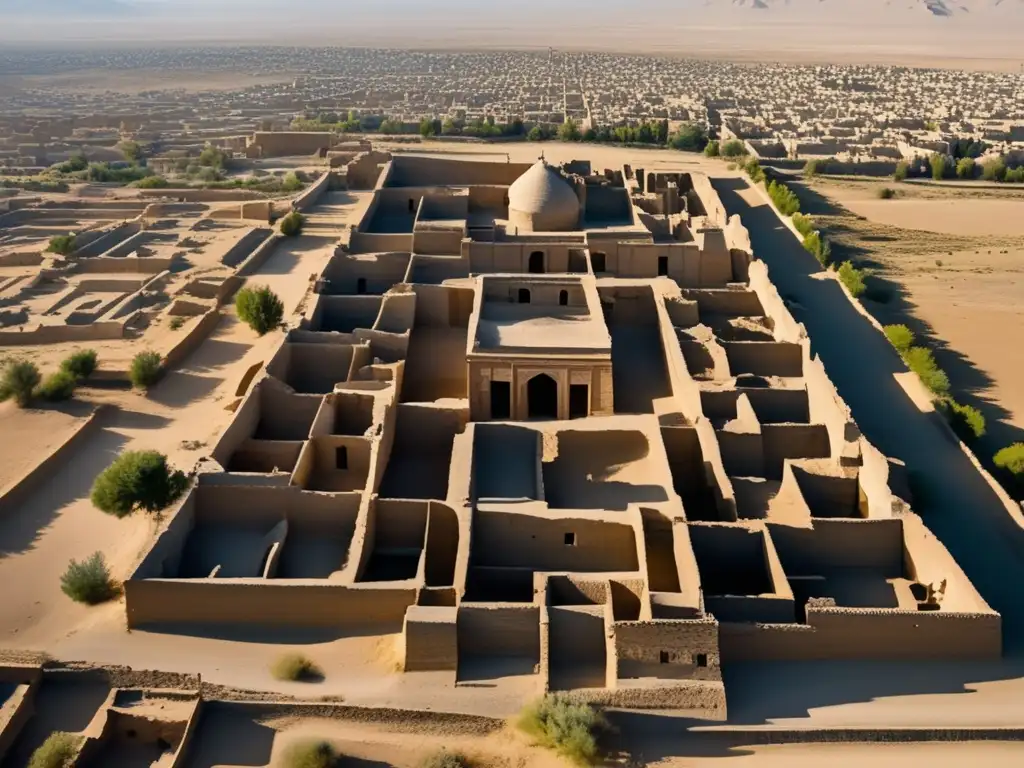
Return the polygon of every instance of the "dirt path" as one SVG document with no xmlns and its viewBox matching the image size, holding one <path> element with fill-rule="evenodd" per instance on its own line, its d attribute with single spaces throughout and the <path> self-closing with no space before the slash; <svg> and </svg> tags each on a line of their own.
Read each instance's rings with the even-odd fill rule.
<svg viewBox="0 0 1024 768">
<path fill-rule="evenodd" d="M 916 504 L 916 510 L 954 556 L 988 603 L 1003 615 L 1005 659 L 997 664 L 931 666 L 932 675 L 922 674 L 922 665 L 837 665 L 823 668 L 794 665 L 780 687 L 746 686 L 749 675 L 733 678 L 738 686 L 730 688 L 730 715 L 760 723 L 777 716 L 806 717 L 812 707 L 867 701 L 879 696 L 963 692 L 988 681 L 1003 692 L 1012 679 L 1015 691 L 1024 689 L 1024 610 L 1017 586 L 1024 571 L 1024 535 L 992 490 L 933 415 L 921 412 L 894 378 L 904 367 L 885 339 L 848 302 L 836 281 L 815 279 L 821 268 L 742 179 L 717 179 L 713 182 L 730 214 L 740 214 L 751 235 L 754 251 L 769 267 L 772 280 L 810 334 L 813 352 L 819 355 L 866 437 L 887 455 L 902 460 L 919 479 L 926 496 Z M 972 708 L 992 704 L 991 722 L 1001 722 L 1010 714 L 1019 721 L 1024 715 L 1022 708 L 1005 711 L 1005 699 L 971 696 Z"/>
</svg>

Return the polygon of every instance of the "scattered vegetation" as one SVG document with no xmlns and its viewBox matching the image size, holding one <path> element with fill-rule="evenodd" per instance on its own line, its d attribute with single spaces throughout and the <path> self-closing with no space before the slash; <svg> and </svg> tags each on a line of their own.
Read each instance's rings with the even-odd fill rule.
<svg viewBox="0 0 1024 768">
<path fill-rule="evenodd" d="M 185 325 L 185 318 L 181 316 L 174 316 L 170 321 L 169 326 L 170 330 L 178 330 Z"/>
<path fill-rule="evenodd" d="M 54 235 L 50 240 L 47 249 L 48 252 L 55 253 L 59 255 L 69 255 L 75 250 L 76 244 L 76 236 L 73 234 L 68 234 L 64 235 Z"/>
<path fill-rule="evenodd" d="M 704 149 L 705 156 L 710 157 L 719 157 L 720 153 L 720 143 L 716 139 L 708 142 Z"/>
<path fill-rule="evenodd" d="M 82 350 L 72 354 L 61 363 L 61 370 L 69 372 L 77 378 L 82 379 L 87 378 L 96 370 L 98 359 L 97 353 L 93 350 Z"/>
<path fill-rule="evenodd" d="M 293 193 L 302 189 L 305 185 L 305 184 L 295 171 L 290 171 L 282 178 L 281 185 L 282 191 L 289 193 Z"/>
<path fill-rule="evenodd" d="M 299 211 L 292 211 L 286 215 L 281 219 L 280 228 L 281 233 L 287 237 L 294 237 L 299 235 L 305 222 L 305 218 Z"/>
<path fill-rule="evenodd" d="M 888 340 L 901 356 L 905 355 L 914 344 L 915 337 L 913 333 L 906 325 L 899 324 L 885 326 L 884 331 Z"/>
<path fill-rule="evenodd" d="M 160 354 L 153 351 L 144 351 L 139 353 L 133 358 L 129 373 L 130 381 L 135 388 L 142 389 L 147 389 L 153 386 L 159 379 L 162 373 L 162 360 Z"/>
<path fill-rule="evenodd" d="M 423 760 L 419 764 L 419 768 L 470 768 L 472 764 L 466 756 L 459 752 L 450 752 L 443 749 L 434 753 Z"/>
<path fill-rule="evenodd" d="M 116 595 L 117 590 L 102 553 L 98 551 L 82 562 L 71 560 L 61 579 L 61 589 L 68 597 L 77 602 L 94 605 L 110 600 Z"/>
<path fill-rule="evenodd" d="M 804 176 L 811 177 L 827 172 L 830 160 L 828 159 L 819 158 L 817 159 L 812 159 L 807 161 L 803 170 Z"/>
<path fill-rule="evenodd" d="M 892 199 L 896 197 L 896 191 L 890 187 L 882 187 L 876 190 L 876 196 L 878 199 L 887 200 Z"/>
<path fill-rule="evenodd" d="M 524 708 L 518 720 L 518 727 L 541 745 L 554 750 L 571 761 L 581 765 L 594 765 L 599 757 L 598 737 L 608 729 L 608 723 L 601 712 L 587 704 L 574 701 L 564 694 L 549 694 Z"/>
<path fill-rule="evenodd" d="M 267 286 L 243 287 L 236 295 L 236 310 L 240 319 L 244 322 L 260 336 L 280 326 L 284 316 L 284 305 L 278 296 Z"/>
<path fill-rule="evenodd" d="M 36 394 L 44 400 L 51 402 L 65 401 L 72 398 L 79 381 L 77 376 L 66 370 L 61 369 L 47 377 L 38 387 Z"/>
<path fill-rule="evenodd" d="M 765 181 L 766 177 L 757 158 L 749 158 L 742 164 L 742 168 L 750 177 L 755 184 Z"/>
<path fill-rule="evenodd" d="M 0 379 L 0 402 L 13 398 L 20 407 L 26 407 L 30 404 L 36 388 L 40 383 L 41 376 L 36 365 L 28 360 L 9 360 L 4 366 Z"/>
<path fill-rule="evenodd" d="M 956 176 L 961 179 L 971 179 L 975 176 L 976 168 L 976 164 L 973 158 L 965 157 L 959 160 L 956 165 Z"/>
<path fill-rule="evenodd" d="M 893 176 L 894 180 L 898 182 L 904 181 L 909 177 L 910 165 L 905 161 L 899 161 L 895 169 Z"/>
<path fill-rule="evenodd" d="M 163 454 L 156 451 L 129 451 L 122 454 L 96 478 L 91 491 L 91 502 L 102 511 L 120 517 L 128 516 L 138 509 L 154 513 L 158 512 L 171 504 L 183 493 L 188 483 L 188 477 L 179 470 L 172 470 Z"/>
<path fill-rule="evenodd" d="M 78 752 L 81 738 L 73 734 L 62 732 L 54 732 L 46 740 L 31 756 L 27 768 L 70 768 Z"/>
<path fill-rule="evenodd" d="M 995 454 L 993 461 L 1007 488 L 1019 499 L 1024 495 L 1024 443 L 1017 442 L 1005 448 Z"/>
<path fill-rule="evenodd" d="M 294 744 L 285 753 L 283 763 L 284 768 L 335 768 L 339 764 L 340 756 L 332 745 L 325 741 L 307 741 Z"/>
<path fill-rule="evenodd" d="M 792 218 L 794 226 L 801 235 L 805 237 L 816 231 L 813 220 L 808 216 L 798 212 L 793 215 Z"/>
<path fill-rule="evenodd" d="M 670 139 L 668 144 L 671 148 L 683 151 L 699 152 L 706 151 L 710 143 L 706 131 L 702 126 L 692 123 L 684 123 Z"/>
<path fill-rule="evenodd" d="M 930 349 L 923 347 L 915 346 L 908 349 L 903 357 L 909 369 L 915 373 L 930 392 L 937 397 L 947 397 L 950 390 L 950 383 L 947 375 L 938 366 Z"/>
<path fill-rule="evenodd" d="M 864 280 L 864 271 L 857 269 L 851 262 L 846 261 L 839 266 L 837 273 L 840 280 L 850 293 L 855 299 L 861 297 L 866 290 L 866 284 Z"/>
<path fill-rule="evenodd" d="M 277 659 L 271 667 L 271 673 L 275 679 L 285 681 L 308 681 L 322 678 L 322 671 L 311 659 L 300 654 L 294 653 L 284 655 Z"/>
<path fill-rule="evenodd" d="M 132 183 L 131 186 L 140 189 L 157 189 L 166 188 L 170 185 L 167 179 L 162 176 L 156 175 L 151 175 Z"/>
</svg>

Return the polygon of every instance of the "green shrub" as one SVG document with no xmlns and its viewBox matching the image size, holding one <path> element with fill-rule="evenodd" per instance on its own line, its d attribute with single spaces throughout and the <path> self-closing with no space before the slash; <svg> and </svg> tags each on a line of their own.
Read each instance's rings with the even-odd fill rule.
<svg viewBox="0 0 1024 768">
<path fill-rule="evenodd" d="M 173 470 L 169 467 L 165 456 L 157 451 L 130 451 L 122 454 L 96 478 L 91 491 L 91 502 L 104 512 L 123 518 L 138 509 L 150 512 L 157 512 L 167 507 L 179 497 L 188 484 L 188 477 L 179 470 Z"/>
<path fill-rule="evenodd" d="M 716 140 L 710 140 L 703 150 L 706 157 L 718 157 L 720 154 L 720 143 Z"/>
<path fill-rule="evenodd" d="M 800 204 L 799 199 L 793 191 L 783 183 L 772 181 L 768 185 L 767 191 L 775 205 L 784 216 L 792 216 L 799 212 L 800 208 Z"/>
<path fill-rule="evenodd" d="M 28 360 L 11 360 L 6 363 L 0 376 L 0 402 L 13 398 L 20 407 L 27 407 L 30 403 L 36 388 L 42 379 L 37 366 Z"/>
<path fill-rule="evenodd" d="M 48 402 L 58 402 L 70 399 L 73 395 L 78 383 L 78 378 L 70 372 L 62 369 L 48 376 L 37 389 L 37 395 Z"/>
<path fill-rule="evenodd" d="M 304 183 L 294 171 L 290 171 L 282 178 L 282 191 L 290 193 L 303 189 Z"/>
<path fill-rule="evenodd" d="M 764 181 L 766 177 L 757 158 L 750 158 L 743 166 L 743 170 L 748 174 L 754 183 L 759 183 Z"/>
<path fill-rule="evenodd" d="M 857 269 L 851 262 L 847 261 L 842 263 L 837 271 L 839 279 L 855 299 L 860 297 L 865 292 L 866 288 L 863 271 Z"/>
<path fill-rule="evenodd" d="M 894 348 L 898 351 L 901 356 L 905 355 L 913 345 L 915 338 L 913 333 L 906 325 L 900 324 L 894 324 L 883 327 L 886 336 Z"/>
<path fill-rule="evenodd" d="M 803 170 L 804 176 L 811 177 L 827 172 L 829 161 L 828 159 L 819 159 L 821 158 L 808 160 Z"/>
<path fill-rule="evenodd" d="M 66 235 L 54 235 L 50 240 L 47 249 L 48 252 L 55 253 L 59 255 L 69 255 L 75 250 L 76 238 L 74 234 L 68 234 Z"/>
<path fill-rule="evenodd" d="M 991 181 L 1000 182 L 1004 181 L 1007 171 L 1007 166 L 1005 161 L 1000 155 L 986 159 L 982 164 L 982 171 L 981 176 L 984 181 Z"/>
<path fill-rule="evenodd" d="M 818 231 L 813 231 L 804 237 L 802 244 L 805 250 L 812 254 L 823 267 L 829 266 L 831 259 L 831 248 L 829 243 Z"/>
<path fill-rule="evenodd" d="M 307 681 L 322 678 L 322 670 L 310 659 L 300 654 L 293 653 L 281 656 L 272 665 L 271 672 L 275 679 L 286 681 Z"/>
<path fill-rule="evenodd" d="M 115 596 L 116 589 L 102 553 L 98 551 L 82 562 L 71 560 L 61 579 L 61 590 L 74 601 L 91 605 L 102 603 Z"/>
<path fill-rule="evenodd" d="M 278 327 L 282 323 L 284 312 L 284 305 L 277 295 L 266 286 L 245 287 L 238 291 L 235 302 L 238 317 L 261 336 Z"/>
<path fill-rule="evenodd" d="M 943 397 L 948 395 L 950 388 L 949 378 L 938 366 L 930 349 L 919 347 L 912 347 L 904 354 L 904 359 L 909 369 L 918 375 L 925 387 L 936 396 Z"/>
<path fill-rule="evenodd" d="M 98 357 L 94 350 L 82 350 L 73 354 L 61 362 L 61 370 L 69 373 L 80 379 L 88 378 L 96 369 Z"/>
<path fill-rule="evenodd" d="M 185 318 L 181 316 L 176 316 L 171 319 L 169 326 L 170 330 L 178 330 L 185 325 Z"/>
<path fill-rule="evenodd" d="M 726 142 L 720 145 L 720 153 L 722 157 L 732 158 L 739 157 L 746 154 L 746 149 L 744 143 L 740 140 L 735 139 Z"/>
<path fill-rule="evenodd" d="M 466 756 L 458 752 L 451 752 L 443 749 L 422 760 L 419 764 L 419 768 L 470 768 L 471 762 Z"/>
<path fill-rule="evenodd" d="M 46 740 L 31 756 L 27 768 L 70 768 L 78 752 L 81 738 L 73 734 L 62 732 L 54 732 Z"/>
<path fill-rule="evenodd" d="M 896 191 L 889 187 L 882 187 L 876 190 L 876 195 L 878 199 L 887 200 L 892 199 L 896 197 Z"/>
<path fill-rule="evenodd" d="M 169 186 L 168 180 L 162 176 L 156 175 L 152 175 L 141 179 L 132 183 L 131 186 L 140 189 L 161 189 Z"/>
<path fill-rule="evenodd" d="M 129 372 L 129 377 L 133 386 L 139 389 L 148 389 L 158 381 L 162 372 L 162 360 L 160 355 L 152 350 L 138 353 L 133 359 Z"/>
<path fill-rule="evenodd" d="M 285 768 L 334 768 L 338 765 L 340 757 L 332 745 L 325 741 L 304 741 L 292 745 L 285 751 L 283 764 Z"/>
<path fill-rule="evenodd" d="M 956 169 L 956 174 L 958 178 L 965 179 L 971 179 L 974 177 L 976 170 L 976 165 L 974 159 L 969 157 L 964 157 L 957 162 Z"/>
<path fill-rule="evenodd" d="M 905 161 L 898 162 L 893 174 L 894 181 L 900 182 L 905 181 L 909 174 L 909 164 Z"/>
<path fill-rule="evenodd" d="M 968 405 L 963 405 L 951 399 L 942 402 L 942 412 L 949 422 L 953 430 L 962 441 L 969 444 L 985 435 L 986 431 L 986 421 L 984 416 L 978 409 Z"/>
<path fill-rule="evenodd" d="M 938 181 L 948 177 L 952 173 L 954 166 L 951 158 L 946 155 L 938 153 L 934 153 L 929 158 L 929 165 L 931 169 L 931 174 L 933 179 Z"/>
<path fill-rule="evenodd" d="M 1024 443 L 1018 442 L 1000 450 L 995 455 L 993 461 L 999 473 L 1010 491 L 1015 494 L 1018 499 L 1024 494 Z"/>
<path fill-rule="evenodd" d="M 297 211 L 292 211 L 281 219 L 280 230 L 283 235 L 289 237 L 294 237 L 300 234 L 305 221 L 305 217 Z"/>
<path fill-rule="evenodd" d="M 812 233 L 816 231 L 812 218 L 799 212 L 794 214 L 792 218 L 794 226 L 805 238 Z"/>
<path fill-rule="evenodd" d="M 518 720 L 518 727 L 543 746 L 554 750 L 575 763 L 582 765 L 591 765 L 597 762 L 599 756 L 598 737 L 609 727 L 602 713 L 587 704 L 574 701 L 565 694 L 548 694 L 524 708 Z"/>
</svg>

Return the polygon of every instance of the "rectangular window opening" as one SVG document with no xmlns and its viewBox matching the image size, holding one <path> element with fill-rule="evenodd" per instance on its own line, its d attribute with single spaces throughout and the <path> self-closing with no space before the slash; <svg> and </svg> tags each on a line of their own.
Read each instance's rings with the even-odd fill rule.
<svg viewBox="0 0 1024 768">
<path fill-rule="evenodd" d="M 564 535 L 564 542 L 565 546 L 576 546 L 577 542 L 576 538 L 576 534 L 573 532 L 566 532 Z"/>
<path fill-rule="evenodd" d="M 347 470 L 348 466 L 347 447 L 343 446 L 338 446 L 336 449 L 336 468 L 339 470 Z"/>
</svg>

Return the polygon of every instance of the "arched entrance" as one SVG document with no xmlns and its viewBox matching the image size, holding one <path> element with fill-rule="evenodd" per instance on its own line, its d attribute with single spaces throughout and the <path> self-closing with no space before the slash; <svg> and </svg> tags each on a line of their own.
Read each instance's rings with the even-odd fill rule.
<svg viewBox="0 0 1024 768">
<path fill-rule="evenodd" d="M 558 385 L 555 379 L 546 374 L 539 374 L 530 380 L 527 385 L 528 413 L 530 419 L 537 419 L 556 420 L 558 416 Z"/>
</svg>

